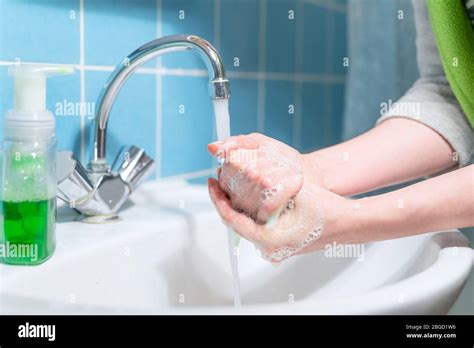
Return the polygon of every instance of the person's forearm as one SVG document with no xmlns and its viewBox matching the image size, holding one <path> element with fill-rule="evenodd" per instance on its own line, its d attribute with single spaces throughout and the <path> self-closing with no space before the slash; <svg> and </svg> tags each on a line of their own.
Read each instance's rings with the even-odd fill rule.
<svg viewBox="0 0 474 348">
<path fill-rule="evenodd" d="M 386 121 L 369 131 L 355 138 L 340 144 L 304 155 L 305 161 L 318 182 L 335 193 L 346 196 L 362 193 L 436 173 L 453 166 L 457 160 L 450 146 L 437 132 L 426 126 L 413 120 L 401 118 L 394 118 Z"/>
<path fill-rule="evenodd" d="M 474 226 L 474 165 L 469 166 L 386 194 L 361 199 L 349 200 L 343 216 L 340 217 L 342 242 L 352 242 L 359 243 L 403 237 L 423 233 L 447 229 Z"/>
</svg>

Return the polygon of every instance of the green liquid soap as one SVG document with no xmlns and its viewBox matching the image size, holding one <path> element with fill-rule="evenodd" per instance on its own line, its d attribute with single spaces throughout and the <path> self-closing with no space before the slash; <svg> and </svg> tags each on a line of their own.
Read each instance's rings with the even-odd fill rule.
<svg viewBox="0 0 474 348">
<path fill-rule="evenodd" d="M 39 264 L 47 260 L 53 254 L 55 247 L 56 198 L 46 199 L 48 200 L 24 201 L 17 202 L 11 201 L 3 201 L 2 205 L 4 221 L 4 240 L 5 250 L 3 260 L 6 264 L 23 265 L 32 265 Z"/>
</svg>

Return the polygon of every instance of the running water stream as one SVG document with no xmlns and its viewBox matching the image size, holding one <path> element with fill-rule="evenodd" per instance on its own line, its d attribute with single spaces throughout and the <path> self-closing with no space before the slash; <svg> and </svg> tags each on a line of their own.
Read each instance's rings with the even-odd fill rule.
<svg viewBox="0 0 474 348">
<path fill-rule="evenodd" d="M 238 266 L 238 257 L 237 248 L 238 238 L 236 238 L 235 233 L 232 229 L 228 227 L 228 250 L 231 269 L 233 280 L 234 307 L 241 307 L 240 284 Z M 230 120 L 228 106 L 228 99 L 216 99 L 214 102 L 214 108 L 216 123 L 217 136 L 219 141 L 222 141 L 230 136 Z"/>
</svg>

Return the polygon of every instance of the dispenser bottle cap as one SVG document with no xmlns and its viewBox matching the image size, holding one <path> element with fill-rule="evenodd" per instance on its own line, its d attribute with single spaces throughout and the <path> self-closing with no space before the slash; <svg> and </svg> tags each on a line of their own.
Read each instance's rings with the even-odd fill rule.
<svg viewBox="0 0 474 348">
<path fill-rule="evenodd" d="M 14 108 L 6 113 L 4 119 L 4 132 L 5 138 L 28 138 L 35 137 L 48 138 L 54 136 L 55 122 L 53 114 L 46 109 L 46 79 L 49 77 L 74 73 L 74 68 L 70 67 L 46 65 L 28 64 L 14 64 L 9 69 L 9 74 L 14 78 Z"/>
<path fill-rule="evenodd" d="M 73 67 L 52 66 L 27 64 L 17 64 L 9 67 L 9 72 L 14 78 L 14 109 L 18 110 L 27 111 L 46 110 L 46 78 L 48 77 L 75 73 Z"/>
</svg>

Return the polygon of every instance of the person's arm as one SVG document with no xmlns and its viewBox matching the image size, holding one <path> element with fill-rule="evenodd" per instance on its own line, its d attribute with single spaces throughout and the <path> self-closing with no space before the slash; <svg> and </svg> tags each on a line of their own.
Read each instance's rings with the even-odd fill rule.
<svg viewBox="0 0 474 348">
<path fill-rule="evenodd" d="M 405 237 L 434 231 L 474 226 L 474 164 L 466 167 L 386 194 L 358 199 L 346 199 L 328 191 L 306 183 L 294 201 L 293 207 L 280 216 L 276 224 L 271 226 L 257 223 L 245 214 L 233 209 L 231 202 L 214 178 L 209 180 L 210 195 L 225 224 L 231 227 L 242 236 L 255 244 L 269 260 L 278 261 L 296 254 L 302 254 L 322 249 L 335 242 L 341 244 L 356 244 Z"/>
<path fill-rule="evenodd" d="M 474 169 L 473 165 L 385 194 L 361 199 L 349 199 L 333 192 L 308 177 L 305 173 L 313 173 L 306 160 L 299 160 L 300 156 L 296 151 L 277 141 L 259 134 L 230 138 L 223 142 L 210 144 L 209 149 L 212 154 L 225 154 L 225 160 L 217 180 L 209 179 L 209 190 L 212 201 L 224 222 L 240 235 L 254 243 L 266 258 L 273 261 L 280 261 L 297 253 L 304 253 L 324 248 L 328 244 L 335 242 L 343 244 L 358 243 L 403 237 L 433 231 L 474 225 Z M 407 172 L 412 173 L 410 166 L 421 168 L 431 168 L 429 162 L 420 161 L 424 166 L 419 166 L 415 156 L 408 156 L 411 162 L 403 164 L 404 156 L 400 154 L 393 163 L 377 156 L 371 156 L 369 150 L 365 159 L 362 152 L 350 168 L 340 168 L 333 173 L 342 179 L 350 171 L 357 172 L 355 177 L 347 176 L 347 181 L 354 180 L 360 184 L 351 187 L 368 187 L 367 182 L 374 182 L 371 178 L 386 178 L 393 174 L 384 169 L 387 165 L 401 177 Z M 244 150 L 256 152 L 251 162 L 227 160 L 231 152 L 237 154 Z M 274 220 L 255 218 L 263 212 L 266 217 L 279 213 Z M 375 139 L 361 140 L 362 145 L 369 147 Z M 242 200 L 250 205 L 245 208 L 235 205 Z M 366 170 L 368 160 L 376 162 L 370 170 Z M 437 161 L 442 156 L 432 155 L 431 161 Z M 416 134 L 421 137 L 426 125 Z M 283 178 L 291 180 L 284 184 L 280 183 Z M 345 180 L 340 180 L 341 187 L 346 184 Z M 385 123 L 393 126 L 395 120 Z M 395 147 L 386 148 L 381 150 L 389 151 Z M 435 140 L 430 138 L 428 133 L 425 140 Z M 393 150 L 387 156 L 394 156 Z M 357 148 L 358 144 L 357 143 L 350 146 Z M 364 180 L 356 179 L 363 175 Z M 300 168 L 305 175 L 301 177 Z M 290 185 L 294 177 L 294 185 Z"/>
<path fill-rule="evenodd" d="M 304 252 L 307 252 L 323 248 L 325 244 L 335 241 L 339 243 L 361 243 L 391 239 L 409 236 L 433 231 L 474 226 L 474 164 L 464 168 L 394 191 L 385 194 L 354 200 L 347 200 L 343 209 L 338 210 L 330 226 L 326 228 L 327 234 Z"/>
<path fill-rule="evenodd" d="M 445 75 L 431 26 L 426 1 L 413 1 L 414 14 L 417 34 L 416 46 L 420 77 L 408 91 L 378 121 L 379 125 L 368 132 L 350 141 L 305 156 L 314 168 L 312 172 L 323 177 L 318 181 L 333 191 L 343 195 L 351 195 L 433 174 L 457 164 L 461 167 L 468 164 L 470 156 L 474 156 L 474 131 L 467 121 Z"/>
<path fill-rule="evenodd" d="M 309 170 L 307 174 L 316 176 L 315 180 L 331 191 L 346 196 L 367 192 L 379 188 L 433 174 L 453 166 L 457 163 L 457 158 L 450 146 L 440 134 L 425 125 L 413 120 L 404 118 L 392 118 L 383 122 L 378 126 L 355 138 L 340 144 L 304 155 L 306 165 Z"/>
</svg>

